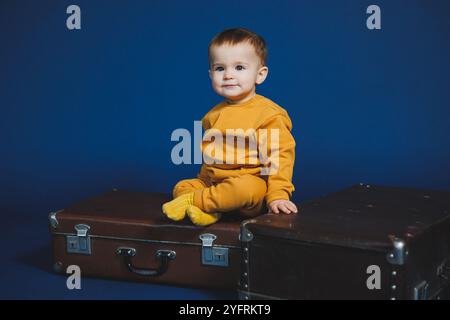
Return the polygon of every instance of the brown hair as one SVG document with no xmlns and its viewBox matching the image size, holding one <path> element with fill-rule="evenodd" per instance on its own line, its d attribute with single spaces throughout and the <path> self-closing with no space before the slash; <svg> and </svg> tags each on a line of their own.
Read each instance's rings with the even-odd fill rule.
<svg viewBox="0 0 450 320">
<path fill-rule="evenodd" d="M 225 30 L 216 35 L 211 41 L 208 48 L 208 57 L 211 62 L 211 46 L 219 46 L 224 44 L 229 45 L 235 45 L 243 42 L 247 42 L 251 44 L 254 48 L 257 54 L 260 59 L 261 64 L 264 66 L 266 62 L 268 52 L 265 40 L 259 35 L 247 29 L 243 28 L 234 28 Z"/>
</svg>

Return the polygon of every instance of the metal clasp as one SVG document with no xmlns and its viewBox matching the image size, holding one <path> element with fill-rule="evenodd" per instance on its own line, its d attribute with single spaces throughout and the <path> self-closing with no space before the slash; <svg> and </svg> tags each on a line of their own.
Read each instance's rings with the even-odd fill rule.
<svg viewBox="0 0 450 320">
<path fill-rule="evenodd" d="M 217 239 L 217 235 L 206 233 L 208 234 L 203 234 L 199 236 L 199 237 L 202 242 L 202 265 L 210 265 L 228 267 L 229 263 L 229 257 L 228 248 L 220 247 L 214 247 L 213 242 Z"/>
<path fill-rule="evenodd" d="M 428 298 L 428 294 L 429 284 L 425 281 L 423 281 L 417 285 L 413 288 L 413 299 L 416 300 L 427 300 Z"/>
<path fill-rule="evenodd" d="M 68 235 L 66 239 L 67 241 L 67 252 L 72 253 L 90 255 L 91 253 L 91 240 L 88 234 L 90 227 L 85 224 L 76 224 L 75 228 L 77 235 Z"/>
</svg>

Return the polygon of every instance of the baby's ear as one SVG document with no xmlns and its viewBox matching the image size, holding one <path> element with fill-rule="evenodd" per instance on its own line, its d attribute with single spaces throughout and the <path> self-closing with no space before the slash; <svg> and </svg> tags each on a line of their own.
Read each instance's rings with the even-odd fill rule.
<svg viewBox="0 0 450 320">
<path fill-rule="evenodd" d="M 268 67 L 266 66 L 262 66 L 258 71 L 257 77 L 256 79 L 256 83 L 257 85 L 262 84 L 265 80 L 268 74 Z"/>
</svg>

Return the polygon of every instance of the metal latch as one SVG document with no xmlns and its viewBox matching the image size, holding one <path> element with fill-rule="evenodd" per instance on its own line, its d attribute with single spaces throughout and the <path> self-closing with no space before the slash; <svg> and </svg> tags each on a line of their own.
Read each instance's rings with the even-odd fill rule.
<svg viewBox="0 0 450 320">
<path fill-rule="evenodd" d="M 228 248 L 220 247 L 214 247 L 213 244 L 217 237 L 213 234 L 203 234 L 199 237 L 202 242 L 202 265 L 208 265 L 221 266 L 228 267 L 229 263 L 229 259 Z"/>
<path fill-rule="evenodd" d="M 89 235 L 88 237 L 88 232 L 90 228 L 87 224 L 78 224 L 74 226 L 78 235 L 68 235 L 66 239 L 67 239 L 67 252 L 72 253 L 90 255 L 91 253 L 91 243 Z"/>
<path fill-rule="evenodd" d="M 429 285 L 426 281 L 422 281 L 422 282 L 415 286 L 413 290 L 413 299 L 416 300 L 427 300 L 428 298 L 428 291 Z"/>
</svg>

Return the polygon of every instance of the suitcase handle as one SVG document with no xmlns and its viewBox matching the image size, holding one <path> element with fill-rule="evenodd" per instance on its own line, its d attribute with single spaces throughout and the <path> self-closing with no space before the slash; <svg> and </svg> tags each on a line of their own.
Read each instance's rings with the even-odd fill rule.
<svg viewBox="0 0 450 320">
<path fill-rule="evenodd" d="M 159 260 L 159 266 L 155 269 L 146 269 L 135 267 L 132 263 L 131 258 L 136 255 L 136 249 L 130 248 L 119 247 L 116 251 L 117 255 L 124 257 L 124 262 L 128 269 L 133 273 L 143 276 L 159 276 L 163 274 L 168 270 L 169 260 L 174 260 L 176 256 L 176 252 L 171 250 L 160 250 L 156 251 L 156 259 Z"/>
</svg>

